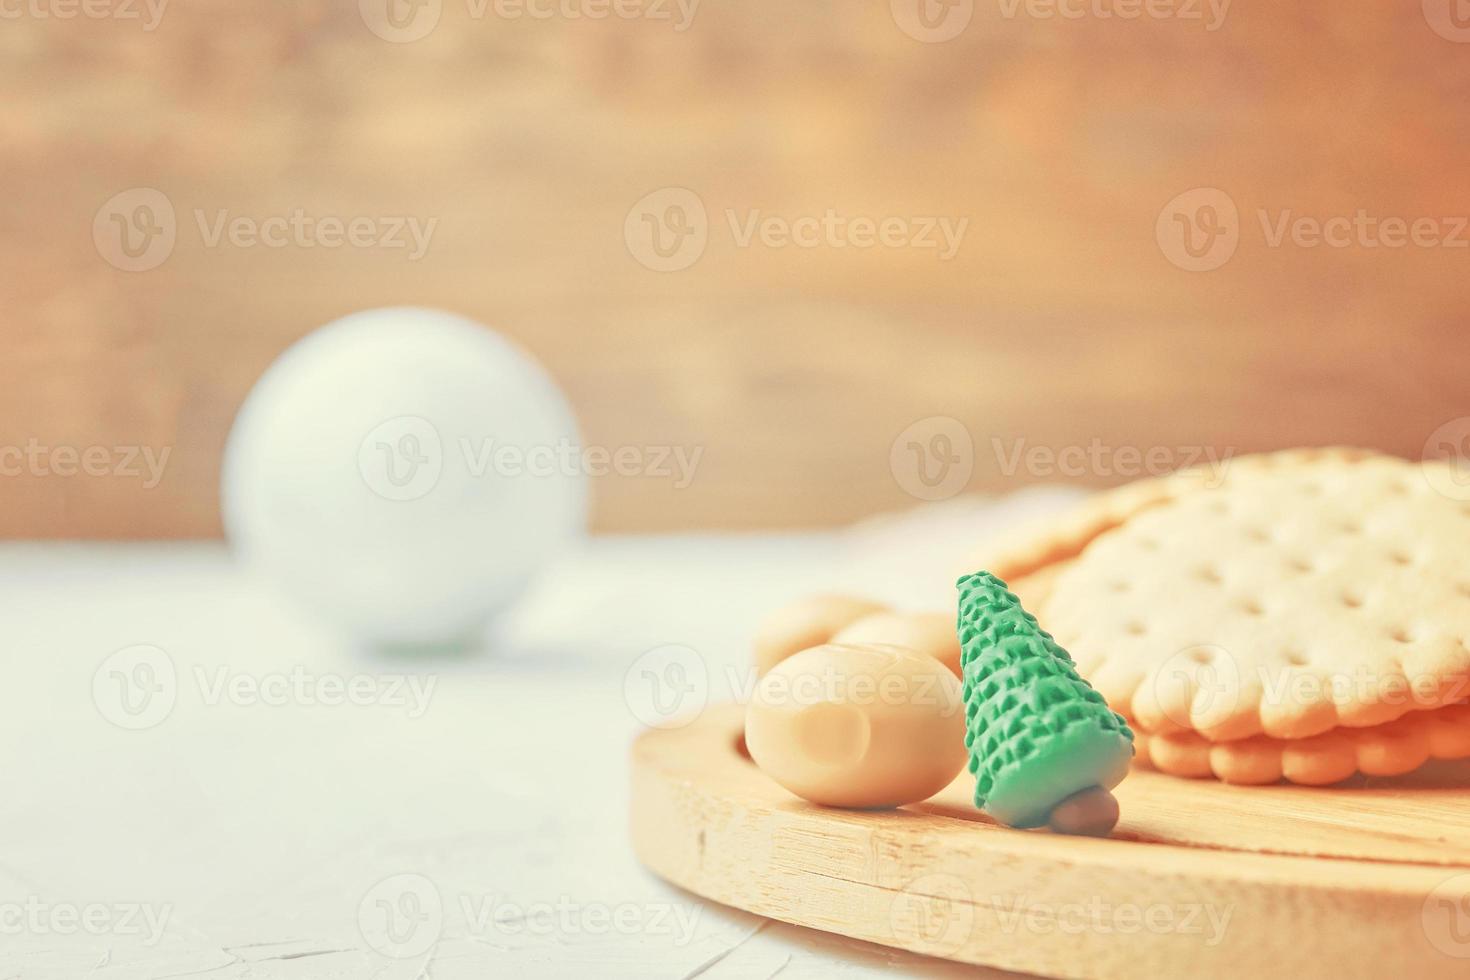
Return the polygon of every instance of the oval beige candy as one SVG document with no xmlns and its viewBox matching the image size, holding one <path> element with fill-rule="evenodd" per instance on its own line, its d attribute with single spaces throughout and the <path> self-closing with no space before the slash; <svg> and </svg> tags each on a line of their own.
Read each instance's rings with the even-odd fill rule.
<svg viewBox="0 0 1470 980">
<path fill-rule="evenodd" d="M 901 613 L 893 612 L 879 612 L 862 617 L 842 629 L 831 638 L 831 642 L 842 644 L 879 644 L 905 647 L 934 657 L 946 665 L 957 677 L 961 677 L 960 649 L 955 615 L 935 612 Z"/>
<path fill-rule="evenodd" d="M 840 630 L 860 618 L 886 610 L 886 605 L 850 596 L 818 595 L 799 600 L 782 607 L 765 618 L 757 630 L 754 648 L 757 677 L 762 676 L 777 664 L 796 653 L 827 642 Z"/>
<path fill-rule="evenodd" d="M 778 664 L 759 682 L 746 714 L 746 746 L 757 765 L 786 789 L 814 803 L 851 808 L 886 808 L 924 800 L 945 787 L 960 771 L 966 760 L 963 702 L 960 684 L 944 665 L 928 655 L 897 647 L 828 644 L 803 651 Z"/>
</svg>

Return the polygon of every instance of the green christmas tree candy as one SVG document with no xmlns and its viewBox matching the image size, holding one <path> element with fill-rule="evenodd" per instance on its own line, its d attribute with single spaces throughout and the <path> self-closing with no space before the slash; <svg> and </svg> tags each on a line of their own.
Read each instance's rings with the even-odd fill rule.
<svg viewBox="0 0 1470 980">
<path fill-rule="evenodd" d="M 976 775 L 975 804 L 1001 823 L 1024 828 L 1051 824 L 1058 829 L 1106 833 L 1117 820 L 1116 801 L 1106 792 L 1125 777 L 1133 752 L 1133 734 L 1124 721 L 1077 672 L 1069 654 L 1045 631 L 999 578 L 982 570 L 959 579 L 958 625 L 970 771 Z"/>
</svg>

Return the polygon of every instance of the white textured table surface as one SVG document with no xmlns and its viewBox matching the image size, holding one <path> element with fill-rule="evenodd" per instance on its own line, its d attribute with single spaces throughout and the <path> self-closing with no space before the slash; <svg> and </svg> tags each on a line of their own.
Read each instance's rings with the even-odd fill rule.
<svg viewBox="0 0 1470 980">
<path fill-rule="evenodd" d="M 5 783 L 0 805 L 0 980 L 16 977 L 636 977 L 975 976 L 977 971 L 762 920 L 667 886 L 638 866 L 627 843 L 627 750 L 640 726 L 623 688 L 631 666 L 647 651 L 670 643 L 691 647 L 708 667 L 710 700 L 730 698 L 727 668 L 744 665 L 751 626 L 773 603 L 814 588 L 849 586 L 918 605 L 940 580 L 933 544 L 1059 500 L 1044 494 L 983 511 L 970 507 L 857 534 L 766 538 L 603 539 L 554 571 L 472 657 L 386 660 L 357 652 L 234 566 L 222 545 L 0 545 L 5 681 L 0 687 Z M 126 660 L 110 655 L 141 643 L 163 651 Z"/>
</svg>

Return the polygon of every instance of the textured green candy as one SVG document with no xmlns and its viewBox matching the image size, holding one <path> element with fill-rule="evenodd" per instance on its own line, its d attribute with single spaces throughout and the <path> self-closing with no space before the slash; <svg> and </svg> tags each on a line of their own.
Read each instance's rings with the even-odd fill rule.
<svg viewBox="0 0 1470 980">
<path fill-rule="evenodd" d="M 1000 822 L 1019 828 L 1045 825 L 1053 808 L 1067 797 L 1096 785 L 1109 790 L 1125 776 L 1133 753 L 1133 734 L 1121 717 L 1109 709 L 1101 696 L 1077 674 L 1073 661 L 997 577 L 983 570 L 959 579 L 958 622 L 970 771 L 976 775 L 975 804 Z"/>
</svg>

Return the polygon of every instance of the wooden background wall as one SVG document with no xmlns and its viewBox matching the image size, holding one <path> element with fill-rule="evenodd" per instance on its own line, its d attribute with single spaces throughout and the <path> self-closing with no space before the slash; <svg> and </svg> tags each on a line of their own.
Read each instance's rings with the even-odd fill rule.
<svg viewBox="0 0 1470 980">
<path fill-rule="evenodd" d="M 366 28 L 375 0 L 301 0 L 288 4 L 174 0 L 151 32 L 138 20 L 43 17 L 15 2 L 0 25 L 0 445 L 170 447 L 164 480 L 25 473 L 0 477 L 0 534 L 11 536 L 190 536 L 218 534 L 216 469 L 231 417 L 256 376 L 288 344 L 319 324 L 361 307 L 413 303 L 458 310 L 501 329 L 540 356 L 570 395 L 591 443 L 701 446 L 704 454 L 692 486 L 614 477 L 596 482 L 596 526 L 610 530 L 821 525 L 915 502 L 889 464 L 894 437 L 921 418 L 959 418 L 975 442 L 969 489 L 1007 489 L 1046 474 L 1004 472 L 991 439 L 1059 449 L 1076 445 L 1253 449 L 1346 440 L 1417 456 L 1434 428 L 1469 411 L 1466 352 L 1470 249 L 1459 247 L 1269 244 L 1258 214 L 1443 218 L 1470 214 L 1470 33 L 1431 0 L 1384 4 L 1234 2 L 1216 31 L 1199 19 L 1102 17 L 1091 0 L 1080 18 L 1045 17 L 999 0 L 959 0 L 969 25 L 945 43 L 919 42 L 899 27 L 903 2 L 703 1 L 685 32 L 657 20 L 474 17 L 471 0 L 439 0 L 437 27 L 414 43 L 390 43 Z M 429 254 L 416 263 L 391 250 L 207 247 L 191 218 L 195 210 L 262 217 L 296 208 L 318 215 L 438 218 Z M 970 222 L 959 253 L 946 263 L 929 250 L 739 247 L 724 212 L 820 216 L 826 209 L 869 217 L 941 215 Z M 708 247 L 690 268 L 662 274 L 642 266 L 624 238 L 624 220 L 643 195 L 669 186 L 693 189 L 709 212 Z M 106 261 L 93 238 L 94 219 L 112 196 L 139 186 L 163 191 L 179 215 L 176 247 L 156 269 L 127 273 Z M 1236 252 L 1212 272 L 1181 269 L 1165 204 L 1192 188 L 1219 188 L 1238 209 Z M 1077 480 L 1116 483 L 1119 473 L 1092 469 Z M 70 0 L 26 0 L 56 14 Z"/>
</svg>

